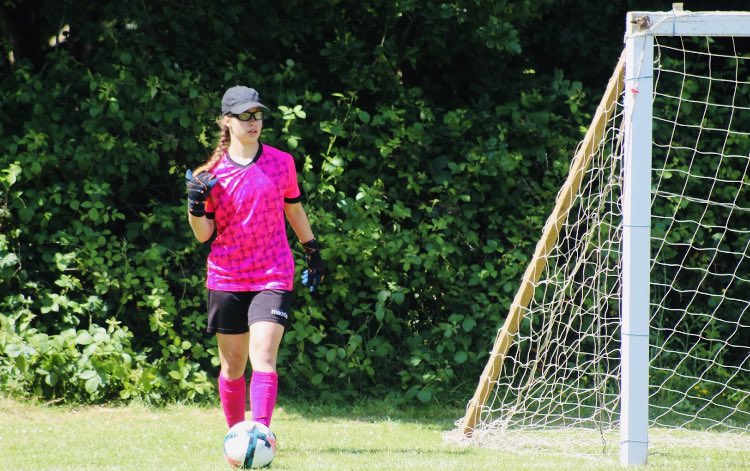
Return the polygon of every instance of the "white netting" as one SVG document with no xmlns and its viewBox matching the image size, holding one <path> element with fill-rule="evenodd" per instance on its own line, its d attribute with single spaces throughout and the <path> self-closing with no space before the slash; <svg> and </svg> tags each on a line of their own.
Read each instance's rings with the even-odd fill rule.
<svg viewBox="0 0 750 471">
<path fill-rule="evenodd" d="M 750 198 L 750 56 L 747 40 L 740 46 L 735 39 L 673 38 L 656 40 L 654 56 L 652 211 L 651 233 L 650 426 L 725 432 L 750 447 Z M 622 227 L 622 97 L 614 104 L 606 130 L 591 161 L 541 277 L 489 397 L 482 408 L 473 436 L 474 441 L 522 449 L 519 440 L 531 446 L 606 450 L 617 442 L 620 402 L 620 282 Z M 567 429 L 569 440 L 551 440 L 544 435 L 557 429 Z M 535 435 L 524 431 L 530 429 L 545 429 Z M 707 440 L 716 446 L 716 437 Z"/>
</svg>

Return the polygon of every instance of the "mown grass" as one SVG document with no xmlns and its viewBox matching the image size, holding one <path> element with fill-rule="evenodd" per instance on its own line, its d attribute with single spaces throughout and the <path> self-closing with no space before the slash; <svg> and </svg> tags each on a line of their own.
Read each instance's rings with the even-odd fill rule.
<svg viewBox="0 0 750 471">
<path fill-rule="evenodd" d="M 139 406 L 107 407 L 63 407 L 15 402 L 8 399 L 0 399 L 0 470 L 227 470 L 221 451 L 221 443 L 226 427 L 219 408 L 178 405 L 162 408 Z M 541 453 L 518 453 L 453 444 L 444 440 L 444 433 L 453 428 L 453 421 L 463 413 L 459 409 L 419 408 L 399 408 L 379 401 L 344 406 L 299 404 L 283 404 L 274 416 L 273 428 L 279 439 L 279 454 L 270 467 L 275 470 L 554 470 L 606 470 L 621 469 L 615 457 L 583 458 Z M 684 470 L 733 470 L 750 469 L 750 450 L 710 450 L 688 446 L 652 450 L 646 469 Z"/>
</svg>

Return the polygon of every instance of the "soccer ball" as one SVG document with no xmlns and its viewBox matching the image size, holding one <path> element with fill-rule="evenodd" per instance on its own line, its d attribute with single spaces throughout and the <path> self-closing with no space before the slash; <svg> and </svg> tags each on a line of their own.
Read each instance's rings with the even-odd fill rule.
<svg viewBox="0 0 750 471">
<path fill-rule="evenodd" d="M 266 466 L 271 463 L 276 454 L 276 436 L 268 427 L 258 422 L 246 420 L 238 423 L 231 427 L 225 436 L 223 443 L 224 455 L 229 464 L 235 468 L 258 468 Z"/>
</svg>

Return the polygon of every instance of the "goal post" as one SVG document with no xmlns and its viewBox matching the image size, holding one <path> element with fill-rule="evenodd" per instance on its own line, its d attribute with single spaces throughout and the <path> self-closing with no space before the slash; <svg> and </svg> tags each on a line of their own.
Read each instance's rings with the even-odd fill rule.
<svg viewBox="0 0 750 471">
<path fill-rule="evenodd" d="M 517 431 L 592 430 L 594 441 L 606 445 L 615 431 L 621 465 L 646 463 L 652 430 L 694 429 L 727 432 L 750 447 L 750 268 L 750 12 L 687 12 L 677 4 L 671 12 L 630 12 L 626 18 L 624 51 L 576 155 L 504 322 L 498 333 L 474 394 L 458 424 L 461 434 L 478 443 L 518 443 Z M 555 448 L 546 434 L 535 447 Z M 722 440 L 709 440 L 711 447 Z"/>
<path fill-rule="evenodd" d="M 638 28 L 644 17 L 630 14 L 627 23 L 625 54 L 624 130 L 623 193 L 622 205 L 623 213 L 622 253 L 621 350 L 621 406 L 620 445 L 621 463 L 626 464 L 646 464 L 648 444 L 648 384 L 649 310 L 651 194 L 652 132 L 651 128 L 653 84 L 653 35 L 632 34 L 634 28 Z"/>
</svg>

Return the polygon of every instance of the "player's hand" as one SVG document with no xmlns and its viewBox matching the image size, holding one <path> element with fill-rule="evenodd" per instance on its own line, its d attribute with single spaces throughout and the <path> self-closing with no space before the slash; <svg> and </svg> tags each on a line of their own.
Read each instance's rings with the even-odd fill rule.
<svg viewBox="0 0 750 471">
<path fill-rule="evenodd" d="M 205 215 L 205 202 L 211 190 L 218 180 L 214 175 L 204 172 L 194 175 L 191 170 L 187 170 L 185 177 L 186 181 L 189 213 L 194 216 L 200 217 Z"/>
<path fill-rule="evenodd" d="M 315 292 L 322 281 L 324 280 L 326 272 L 325 266 L 320 254 L 320 244 L 314 239 L 302 244 L 305 254 L 305 261 L 308 268 L 302 272 L 302 284 L 308 287 L 311 293 Z"/>
</svg>

